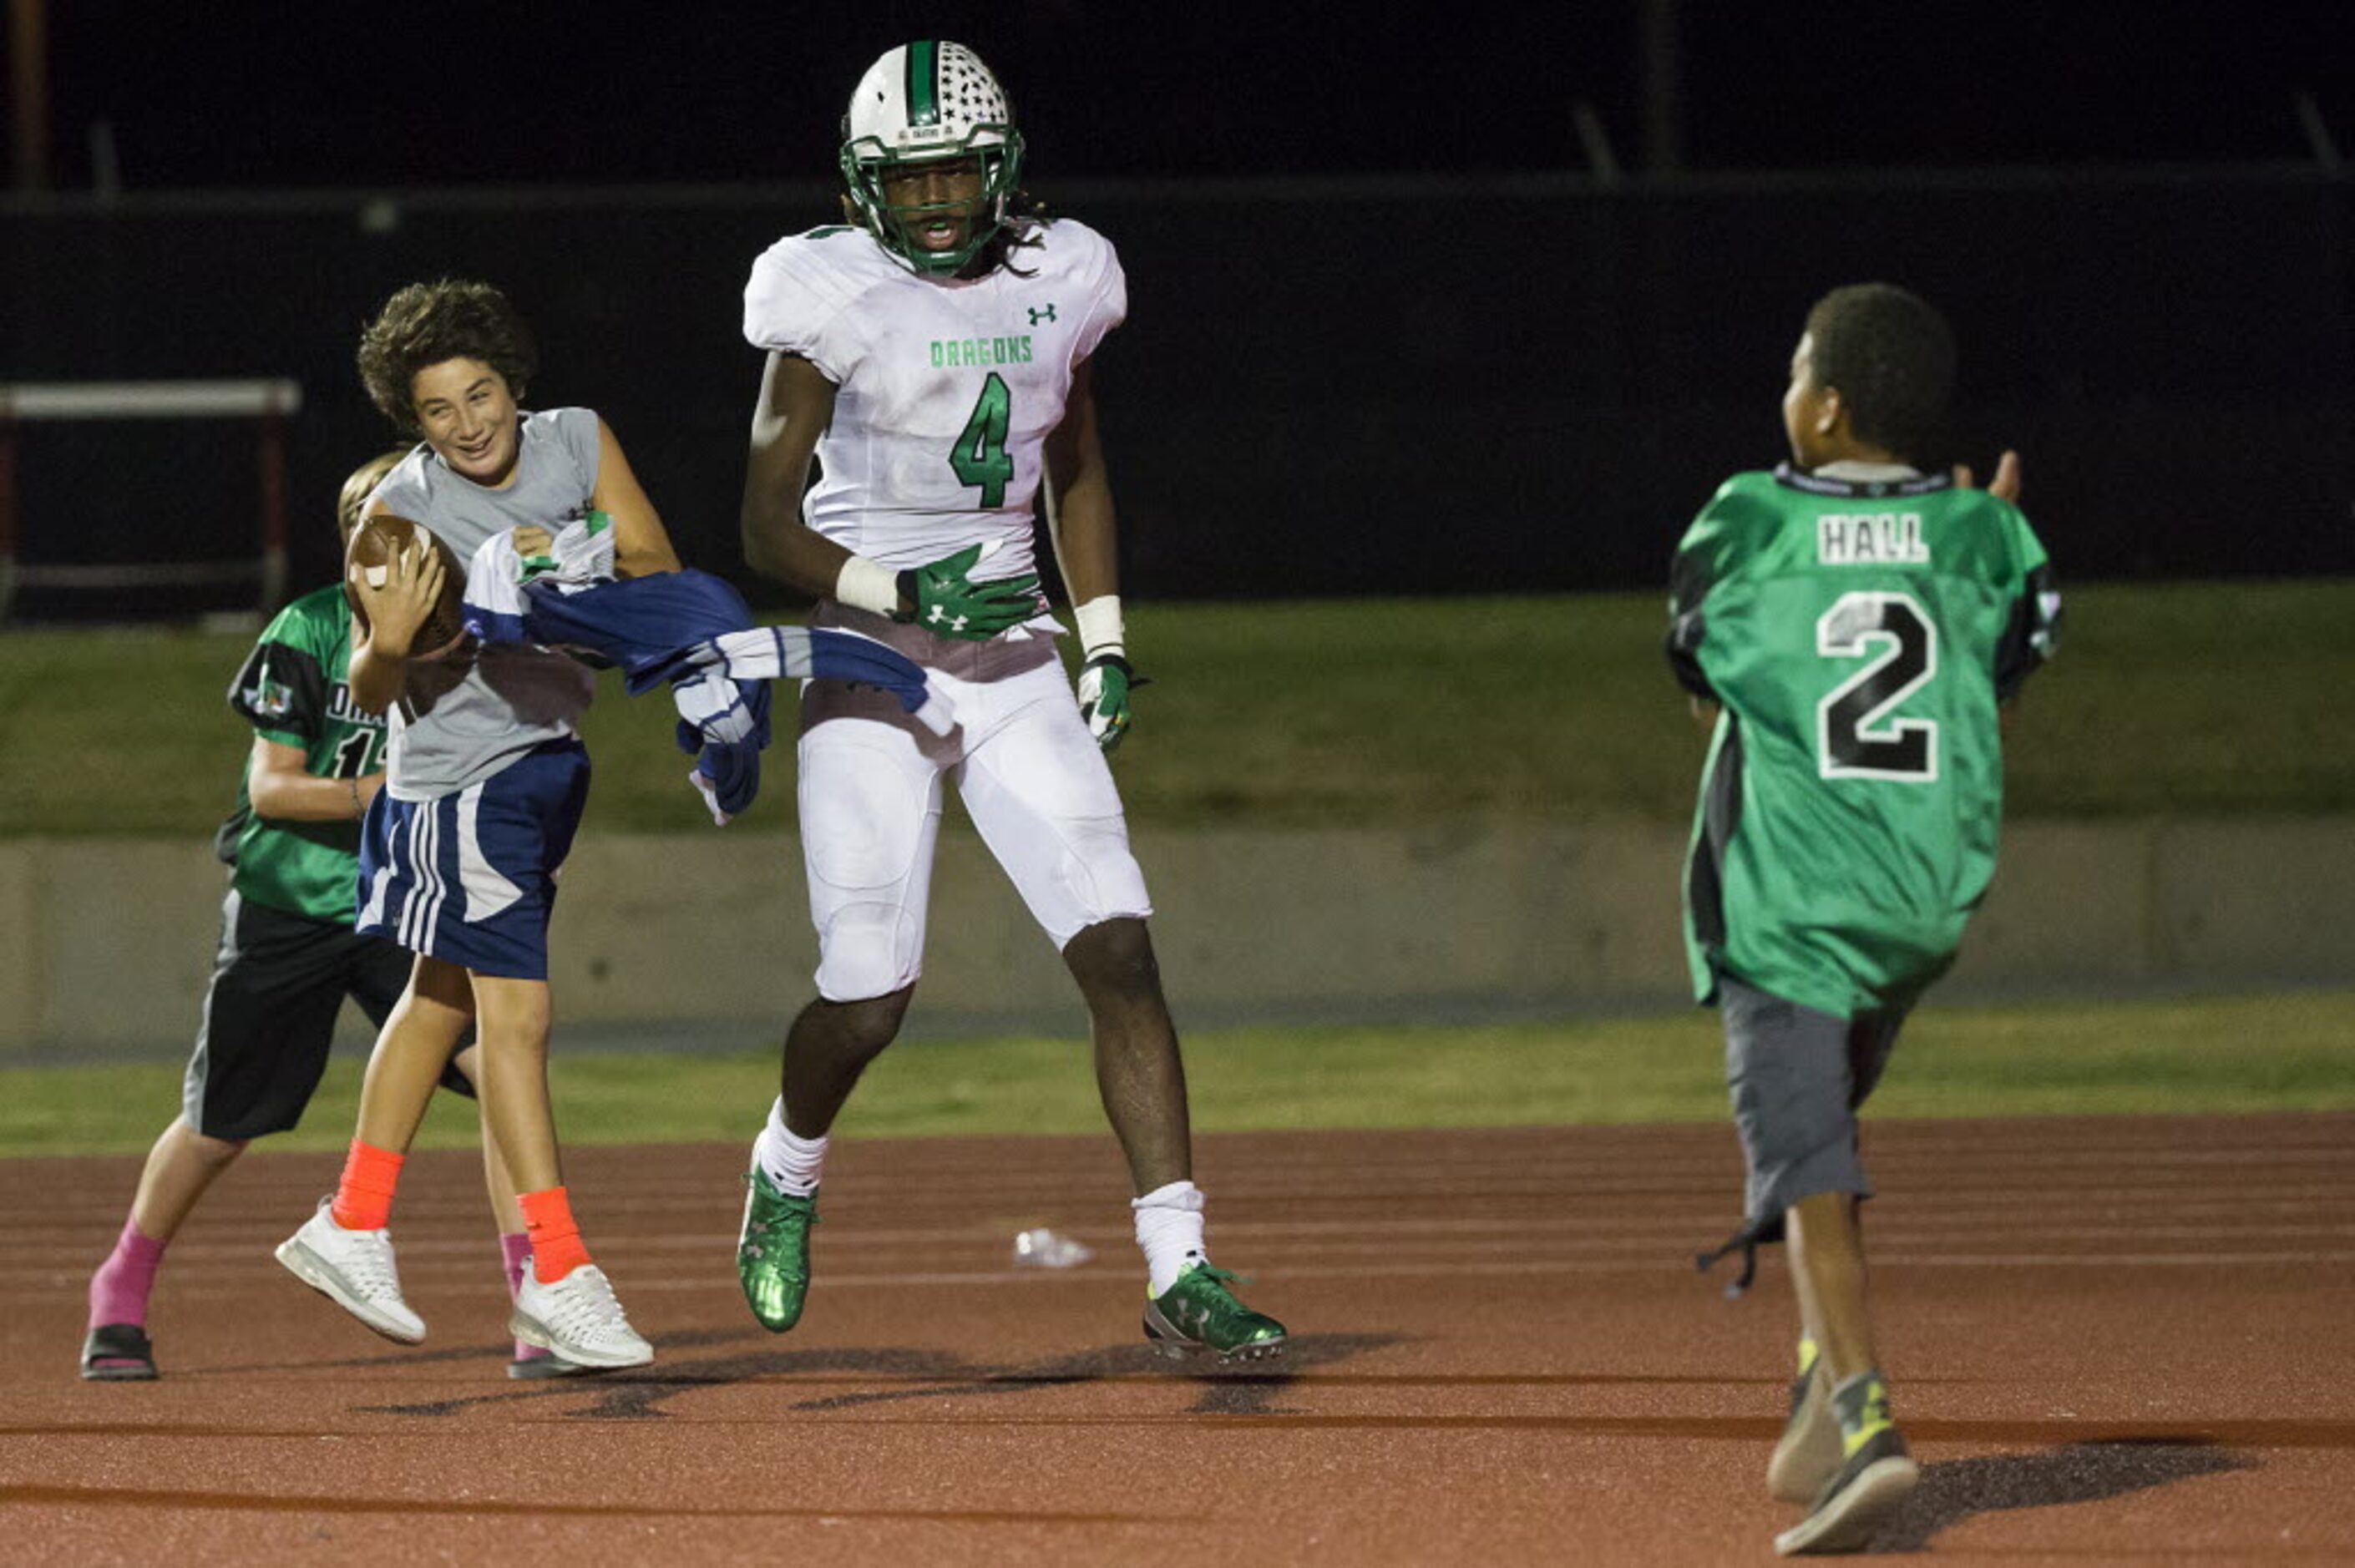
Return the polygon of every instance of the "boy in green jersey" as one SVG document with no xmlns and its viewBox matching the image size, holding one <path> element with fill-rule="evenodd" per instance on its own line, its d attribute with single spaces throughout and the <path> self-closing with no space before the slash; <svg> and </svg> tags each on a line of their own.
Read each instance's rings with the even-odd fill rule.
<svg viewBox="0 0 2355 1568">
<path fill-rule="evenodd" d="M 1684 536 L 1674 563 L 1669 662 L 1712 731 L 1689 858 L 1685 927 L 1697 996 L 1722 1011 L 1732 1107 L 1748 1167 L 1745 1225 L 1702 1266 L 1741 1249 L 1746 1286 L 1757 1245 L 1787 1237 L 1803 1332 L 1790 1423 L 1769 1464 L 1769 1489 L 1811 1511 L 1775 1542 L 1785 1554 L 1860 1548 L 1910 1492 L 1918 1476 L 1892 1419 L 1869 1325 L 1858 1204 L 1871 1192 L 1859 1160 L 1855 1113 L 1878 1079 L 1909 1007 L 1946 968 L 1994 870 L 2002 804 L 2001 708 L 2052 650 L 2060 607 L 2043 549 L 2018 508 L 2018 461 L 2007 452 L 1990 490 L 1917 466 L 1937 442 L 1954 378 L 1954 340 L 1940 313 L 1903 289 L 1870 283 L 1834 290 L 1809 312 L 1782 407 L 1794 462 L 1727 481 Z"/>
<path fill-rule="evenodd" d="M 164 1250 L 207 1190 L 255 1138 L 294 1127 L 323 1075 L 337 1015 L 347 996 L 378 1023 L 407 985 L 410 955 L 389 940 L 356 934 L 358 821 L 384 780 L 385 720 L 355 705 L 346 688 L 352 616 L 339 585 L 294 599 L 268 625 L 229 689 L 229 704 L 255 731 L 235 809 L 218 834 L 215 848 L 231 871 L 216 965 L 185 1083 L 183 1109 L 154 1144 L 117 1245 L 92 1277 L 81 1376 L 97 1381 L 146 1381 L 158 1375 L 145 1321 L 149 1297 Z M 511 1188 L 494 1151 L 486 1154 L 487 1175 L 513 1284 L 524 1238 Z M 369 494 L 406 451 L 388 452 L 356 470 L 343 486 L 337 522 L 346 541 Z M 520 1344 L 510 1375 L 538 1377 L 573 1368 Z M 472 1097 L 472 1044 L 443 1072 L 443 1086 Z"/>
</svg>

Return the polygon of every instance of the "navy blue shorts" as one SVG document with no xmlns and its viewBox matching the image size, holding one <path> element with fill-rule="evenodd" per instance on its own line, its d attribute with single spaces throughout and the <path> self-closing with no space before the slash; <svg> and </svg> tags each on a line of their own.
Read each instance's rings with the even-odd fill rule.
<svg viewBox="0 0 2355 1568">
<path fill-rule="evenodd" d="M 363 824 L 359 867 L 361 903 L 357 929 L 470 970 L 506 978 L 543 980 L 547 978 L 547 926 L 555 897 L 557 874 L 570 851 L 587 798 L 591 765 L 585 748 L 575 739 L 546 743 L 486 779 L 432 801 L 408 803 L 379 790 Z"/>
</svg>

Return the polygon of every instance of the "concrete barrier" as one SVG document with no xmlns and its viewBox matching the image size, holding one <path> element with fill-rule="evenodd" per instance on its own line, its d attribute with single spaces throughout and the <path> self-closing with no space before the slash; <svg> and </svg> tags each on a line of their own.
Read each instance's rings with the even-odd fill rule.
<svg viewBox="0 0 2355 1568">
<path fill-rule="evenodd" d="M 1685 832 L 1668 824 L 1465 823 L 1412 831 L 1143 831 L 1136 842 L 1156 897 L 1156 932 L 1168 991 L 1183 1022 L 1422 1017 L 1676 1006 L 1685 996 L 1677 898 Z M 2355 816 L 2266 821 L 2019 821 L 2009 832 L 2003 867 L 1948 987 L 1948 994 L 2355 981 Z M 589 836 L 565 874 L 555 945 L 559 1023 L 615 1039 L 679 1035 L 769 1037 L 808 994 L 815 957 L 796 842 L 784 833 Z M 0 1060 L 178 1053 L 191 1037 L 215 947 L 222 874 L 199 843 L 34 839 L 0 842 Z M 1003 1028 L 1078 1032 L 1085 1022 L 1056 955 L 970 832 L 943 833 L 917 1025 L 932 1032 Z"/>
</svg>

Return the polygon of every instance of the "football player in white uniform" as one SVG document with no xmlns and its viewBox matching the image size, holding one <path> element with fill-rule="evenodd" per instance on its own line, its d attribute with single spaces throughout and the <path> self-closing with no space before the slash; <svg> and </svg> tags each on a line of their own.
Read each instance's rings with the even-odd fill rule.
<svg viewBox="0 0 2355 1568">
<path fill-rule="evenodd" d="M 980 834 L 1063 956 L 1091 1012 L 1099 1091 L 1135 1181 L 1135 1228 L 1149 1270 L 1146 1333 L 1170 1354 L 1268 1355 L 1283 1343 L 1283 1325 L 1243 1306 L 1203 1252 L 1202 1193 L 1193 1185 L 1184 1068 L 1146 923 L 1151 908 L 1105 758 L 1130 724 L 1112 497 L 1098 435 L 1090 355 L 1126 313 L 1124 277 L 1111 244 L 1083 225 L 1018 211 L 1022 146 L 1003 88 L 973 51 L 930 39 L 890 49 L 858 83 L 840 150 L 847 222 L 781 239 L 756 260 L 746 291 L 744 333 L 768 356 L 753 428 L 741 526 L 750 565 L 820 599 L 814 623 L 875 636 L 916 661 L 953 701 L 960 726 L 944 738 L 916 726 L 882 694 L 833 680 L 805 683 L 798 756 L 801 833 L 820 953 L 816 996 L 793 1022 L 783 1050 L 781 1095 L 755 1146 L 737 1265 L 754 1315 L 774 1332 L 799 1319 L 808 1283 L 808 1234 L 831 1125 L 866 1065 L 895 1038 L 918 980 L 944 777 L 954 780 Z M 1037 588 L 1031 508 L 1043 484 L 1055 548 L 1086 652 L 1075 702 Z"/>
</svg>

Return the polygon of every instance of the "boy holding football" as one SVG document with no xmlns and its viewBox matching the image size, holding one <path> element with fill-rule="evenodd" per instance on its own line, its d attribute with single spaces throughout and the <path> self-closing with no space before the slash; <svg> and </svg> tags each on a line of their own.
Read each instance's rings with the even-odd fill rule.
<svg viewBox="0 0 2355 1568">
<path fill-rule="evenodd" d="M 546 928 L 560 869 L 585 805 L 590 764 L 576 726 L 593 693 L 590 670 L 563 653 L 530 643 L 467 647 L 439 660 L 419 639 L 443 600 L 447 575 L 437 552 L 415 546 L 351 582 L 368 630 L 350 663 L 353 702 L 390 719 L 387 788 L 369 806 L 361 844 L 360 928 L 389 937 L 417 955 L 408 986 L 371 1054 L 356 1134 L 337 1192 L 277 1252 L 289 1269 L 389 1339 L 417 1343 L 426 1326 L 402 1298 L 387 1226 L 397 1180 L 442 1058 L 470 1024 L 480 1036 L 485 1128 L 514 1177 L 529 1249 L 510 1325 L 518 1338 L 589 1369 L 642 1365 L 653 1357 L 583 1243 L 562 1179 L 545 1072 L 550 1020 Z M 610 429 L 591 409 L 518 408 L 537 359 L 529 332 L 505 296 L 485 283 L 446 280 L 398 291 L 362 334 L 361 377 L 376 407 L 419 444 L 384 480 L 367 514 L 410 519 L 466 559 L 492 538 L 519 528 L 553 532 L 596 511 L 611 520 L 615 573 L 623 578 L 679 569 L 667 535 Z"/>
</svg>

